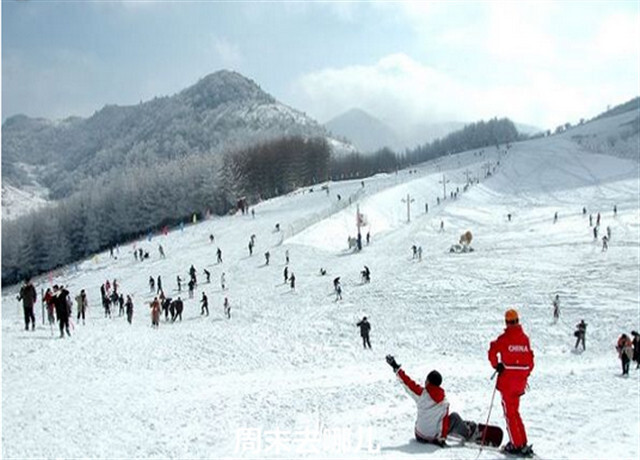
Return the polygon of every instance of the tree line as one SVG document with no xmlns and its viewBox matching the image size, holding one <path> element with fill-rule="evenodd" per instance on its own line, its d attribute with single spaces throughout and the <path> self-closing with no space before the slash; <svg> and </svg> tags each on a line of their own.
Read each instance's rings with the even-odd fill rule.
<svg viewBox="0 0 640 460">
<path fill-rule="evenodd" d="M 173 227 L 190 221 L 194 213 L 199 219 L 206 214 L 224 215 L 230 212 L 241 197 L 251 204 L 324 181 L 367 177 L 377 173 L 393 171 L 445 155 L 514 141 L 520 138 L 512 121 L 494 119 L 487 122 L 474 123 L 457 132 L 399 155 L 387 148 L 370 155 L 354 154 L 334 156 L 326 138 L 285 137 L 227 151 L 222 154 L 199 154 L 150 165 L 132 165 L 122 168 L 114 168 L 92 183 L 83 184 L 82 188 L 71 196 L 14 221 L 3 223 L 2 248 L 2 285 L 14 283 L 26 277 L 43 273 L 82 259 L 113 246 L 129 242 L 166 227 Z"/>
</svg>

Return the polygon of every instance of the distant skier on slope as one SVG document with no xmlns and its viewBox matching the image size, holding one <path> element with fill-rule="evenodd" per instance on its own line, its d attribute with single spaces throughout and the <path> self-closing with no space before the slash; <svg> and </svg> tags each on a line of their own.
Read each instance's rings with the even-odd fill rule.
<svg viewBox="0 0 640 460">
<path fill-rule="evenodd" d="M 622 375 L 628 375 L 629 371 L 630 363 L 633 357 L 633 351 L 632 342 L 626 334 L 622 334 L 619 338 L 617 342 L 616 349 L 620 358 L 622 366 Z"/>
<path fill-rule="evenodd" d="M 586 349 L 585 338 L 586 340 L 586 331 L 587 325 L 584 321 L 583 318 L 576 326 L 576 330 L 573 335 L 577 338 L 574 349 L 577 349 L 580 343 L 582 343 L 582 346 L 584 352 Z"/>
<path fill-rule="evenodd" d="M 24 284 L 21 288 L 18 296 L 18 300 L 22 300 L 25 325 L 25 330 L 29 331 L 29 325 L 30 323 L 34 331 L 36 322 L 34 312 L 34 305 L 37 299 L 37 293 L 35 288 L 28 277 L 26 278 Z"/>
<path fill-rule="evenodd" d="M 556 324 L 559 319 L 560 313 L 560 301 L 559 296 L 557 293 L 553 302 L 553 312 L 554 324 L 555 322 Z"/>
<path fill-rule="evenodd" d="M 204 291 L 202 294 L 201 302 L 202 306 L 201 311 L 201 315 L 204 315 L 206 311 L 206 316 L 209 316 L 208 299 Z"/>
<path fill-rule="evenodd" d="M 438 445 L 442 447 L 446 446 L 446 439 L 449 434 L 456 435 L 465 440 L 477 441 L 481 435 L 475 422 L 463 421 L 459 414 L 455 412 L 449 413 L 449 404 L 444 390 L 441 386 L 443 376 L 436 370 L 432 370 L 427 376 L 424 387 L 414 381 L 401 369 L 401 365 L 396 362 L 394 356 L 386 355 L 386 362 L 390 365 L 406 391 L 413 398 L 417 405 L 417 416 L 414 429 L 415 438 L 420 443 L 429 443 Z"/>
<path fill-rule="evenodd" d="M 636 369 L 640 369 L 640 333 L 639 335 L 637 331 L 631 331 L 631 334 L 633 338 L 632 340 L 633 350 L 633 359 L 637 364 L 637 365 Z"/>
<path fill-rule="evenodd" d="M 360 329 L 360 334 L 363 341 L 363 347 L 371 349 L 371 345 L 369 335 L 371 330 L 371 326 L 367 319 L 366 315 L 361 321 L 356 324 Z"/>
<path fill-rule="evenodd" d="M 528 378 L 534 367 L 534 356 L 528 337 L 524 332 L 519 322 L 519 316 L 516 310 L 510 309 L 505 312 L 506 329 L 496 340 L 491 342 L 488 354 L 489 361 L 498 374 L 496 389 L 501 392 L 505 417 L 510 440 L 503 448 L 505 453 L 527 456 L 533 456 L 533 449 L 528 443 L 525 428 L 519 412 L 520 397 L 525 393 Z"/>
</svg>

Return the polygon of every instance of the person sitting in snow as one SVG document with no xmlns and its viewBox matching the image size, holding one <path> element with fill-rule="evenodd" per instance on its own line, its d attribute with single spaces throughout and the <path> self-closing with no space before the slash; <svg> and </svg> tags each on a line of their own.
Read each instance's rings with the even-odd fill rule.
<svg viewBox="0 0 640 460">
<path fill-rule="evenodd" d="M 430 443 L 445 447 L 448 434 L 456 435 L 465 440 L 473 441 L 478 440 L 481 434 L 477 428 L 477 424 L 469 421 L 464 421 L 460 415 L 455 412 L 449 413 L 449 403 L 446 398 L 445 390 L 441 386 L 443 376 L 436 370 L 432 370 L 427 376 L 424 387 L 412 380 L 401 368 L 392 355 L 386 355 L 386 361 L 391 367 L 407 392 L 417 404 L 417 416 L 414 431 L 415 438 L 420 443 Z"/>
</svg>

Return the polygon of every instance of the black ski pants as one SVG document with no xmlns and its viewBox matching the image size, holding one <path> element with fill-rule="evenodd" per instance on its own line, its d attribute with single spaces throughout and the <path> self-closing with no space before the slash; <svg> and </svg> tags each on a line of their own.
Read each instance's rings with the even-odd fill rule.
<svg viewBox="0 0 640 460">
<path fill-rule="evenodd" d="M 628 375 L 630 366 L 630 360 L 626 353 L 622 352 L 621 360 L 622 366 L 622 374 L 624 375 Z"/>
<path fill-rule="evenodd" d="M 61 336 L 62 337 L 64 337 L 64 333 L 66 329 L 66 334 L 70 336 L 69 327 L 69 320 L 68 315 L 67 317 L 63 317 L 59 318 L 59 325 Z"/>
<path fill-rule="evenodd" d="M 583 350 L 586 350 L 585 340 L 585 336 L 583 335 L 579 335 L 576 341 L 575 348 L 576 350 L 581 342 Z"/>
<path fill-rule="evenodd" d="M 368 335 L 364 335 L 362 336 L 363 342 L 363 347 L 366 349 L 368 345 L 369 350 L 370 348 L 371 350 L 371 346 L 370 342 L 369 337 Z"/>
<path fill-rule="evenodd" d="M 24 311 L 25 325 L 25 330 L 29 330 L 30 321 L 33 329 L 35 329 L 35 319 L 34 310 L 33 306 L 23 306 Z"/>
</svg>

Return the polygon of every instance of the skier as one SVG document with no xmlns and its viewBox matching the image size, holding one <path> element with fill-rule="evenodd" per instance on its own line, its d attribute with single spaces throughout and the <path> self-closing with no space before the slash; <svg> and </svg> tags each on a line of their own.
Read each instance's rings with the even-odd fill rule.
<svg viewBox="0 0 640 460">
<path fill-rule="evenodd" d="M 593 232 L 594 240 L 597 240 L 598 236 L 598 227 L 596 226 L 593 227 Z"/>
<path fill-rule="evenodd" d="M 54 288 L 54 298 L 56 313 L 59 322 L 60 334 L 60 338 L 64 338 L 64 332 L 66 331 L 67 335 L 70 336 L 69 327 L 69 317 L 70 311 L 67 298 L 69 294 L 69 291 L 65 289 L 63 285 L 57 286 L 57 284 Z"/>
<path fill-rule="evenodd" d="M 366 235 L 366 244 L 369 245 L 370 243 L 370 232 L 368 231 Z"/>
<path fill-rule="evenodd" d="M 230 305 L 227 297 L 225 297 L 223 307 L 224 305 L 224 311 L 225 317 L 226 315 L 229 320 L 231 318 L 230 313 Z"/>
<path fill-rule="evenodd" d="M 531 349 L 529 339 L 519 323 L 519 317 L 517 311 L 513 309 L 508 309 L 505 314 L 505 320 L 506 326 L 505 330 L 495 341 L 491 342 L 488 354 L 489 361 L 498 374 L 496 389 L 501 393 L 505 417 L 510 440 L 503 449 L 505 453 L 527 456 L 533 456 L 532 447 L 527 444 L 527 438 L 525 428 L 519 412 L 520 397 L 525 393 L 528 378 L 534 367 L 534 355 Z M 500 361 L 497 360 L 500 354 Z"/>
<path fill-rule="evenodd" d="M 583 207 L 582 210 L 582 214 L 585 215 L 586 215 L 587 209 L 586 211 L 586 207 Z"/>
<path fill-rule="evenodd" d="M 206 269 L 203 270 L 206 278 L 206 282 L 209 283 L 210 283 L 210 277 L 211 273 Z"/>
<path fill-rule="evenodd" d="M 614 217 L 617 217 L 617 205 L 614 204 L 613 209 Z"/>
<path fill-rule="evenodd" d="M 201 315 L 205 314 L 205 309 L 206 311 L 206 316 L 209 316 L 208 301 L 208 299 L 205 293 L 206 292 L 203 292 L 201 301 L 202 305 L 201 311 Z"/>
<path fill-rule="evenodd" d="M 105 318 L 107 317 L 111 317 L 110 304 L 110 303 L 109 299 L 105 296 L 103 298 L 102 296 L 102 301 L 103 307 L 105 311 Z"/>
<path fill-rule="evenodd" d="M 583 318 L 576 326 L 577 330 L 574 332 L 574 336 L 577 337 L 577 338 L 574 349 L 577 349 L 581 341 L 582 343 L 582 347 L 584 352 L 586 350 L 586 346 L 585 342 L 586 336 L 586 331 L 587 325 L 584 321 Z"/>
<path fill-rule="evenodd" d="M 37 299 L 37 293 L 35 288 L 28 277 L 26 278 L 24 284 L 21 288 L 17 300 L 22 300 L 25 324 L 25 330 L 29 331 L 29 325 L 31 322 L 32 330 L 35 330 L 35 324 L 36 322 L 34 312 L 34 305 Z"/>
<path fill-rule="evenodd" d="M 195 283 L 193 279 L 191 279 L 188 284 L 188 286 L 189 298 L 193 298 L 194 289 L 195 287 Z"/>
<path fill-rule="evenodd" d="M 85 325 L 85 316 L 86 308 L 88 307 L 88 303 L 85 290 L 83 288 L 80 293 L 76 298 L 77 307 L 78 311 L 77 316 L 78 323 L 82 317 L 82 324 Z"/>
<path fill-rule="evenodd" d="M 170 306 L 171 310 L 172 318 L 172 322 L 173 322 L 179 317 L 181 322 L 182 320 L 182 314 L 184 307 L 183 302 L 179 296 L 177 300 L 173 301 Z"/>
<path fill-rule="evenodd" d="M 189 270 L 189 273 L 191 280 L 194 280 L 194 285 L 196 282 L 196 270 L 194 266 L 192 264 Z"/>
<path fill-rule="evenodd" d="M 252 255 L 253 247 L 253 243 L 250 241 L 248 245 L 249 253 L 251 257 Z"/>
<path fill-rule="evenodd" d="M 360 334 L 362 338 L 363 342 L 363 346 L 366 350 L 367 346 L 371 349 L 370 338 L 369 340 L 369 335 L 371 328 L 371 326 L 367 319 L 366 315 L 361 321 L 356 324 L 360 329 Z"/>
<path fill-rule="evenodd" d="M 288 248 L 285 252 L 285 260 L 287 265 L 288 265 L 290 261 L 289 252 Z"/>
<path fill-rule="evenodd" d="M 630 362 L 633 357 L 633 353 L 632 342 L 626 334 L 622 334 L 618 339 L 616 349 L 621 360 L 622 366 L 622 375 L 628 375 L 629 373 Z"/>
<path fill-rule="evenodd" d="M 265 257 L 265 265 L 269 265 L 270 253 L 268 250 L 267 253 L 266 251 L 264 255 Z"/>
<path fill-rule="evenodd" d="M 221 289 L 223 292 L 226 288 L 226 279 L 224 271 L 221 275 L 220 281 L 221 285 Z"/>
<path fill-rule="evenodd" d="M 213 234 L 210 234 L 209 237 L 210 243 L 213 243 L 215 238 L 214 238 Z"/>
<path fill-rule="evenodd" d="M 444 222 L 445 221 L 441 220 L 440 227 L 440 232 L 443 232 L 444 230 Z"/>
<path fill-rule="evenodd" d="M 51 326 L 55 321 L 55 317 L 54 313 L 55 309 L 54 297 L 52 292 L 50 288 L 47 288 L 47 291 L 45 292 L 44 299 L 46 305 L 48 321 Z"/>
<path fill-rule="evenodd" d="M 217 251 L 217 263 L 221 263 L 223 262 L 222 257 L 222 252 L 220 248 L 218 246 Z"/>
<path fill-rule="evenodd" d="M 633 359 L 637 364 L 637 365 L 636 369 L 640 369 L 640 335 L 637 331 L 632 331 L 631 334 L 633 337 L 632 343 L 633 347 Z"/>
<path fill-rule="evenodd" d="M 369 268 L 365 265 L 363 271 L 361 272 L 362 278 L 364 283 L 369 283 L 370 281 L 370 272 Z"/>
<path fill-rule="evenodd" d="M 160 311 L 161 309 L 160 303 L 157 297 L 154 297 L 154 300 L 150 303 L 152 327 L 154 328 L 158 328 L 159 326 Z"/>
<path fill-rule="evenodd" d="M 159 244 L 158 248 L 161 258 L 165 258 L 165 254 L 163 248 L 161 244 Z"/>
<path fill-rule="evenodd" d="M 592 227 L 593 225 L 593 223 L 592 214 L 589 214 L 589 226 Z"/>
<path fill-rule="evenodd" d="M 599 212 L 598 212 L 596 220 L 596 226 L 598 226 L 599 228 L 600 224 L 601 216 Z"/>
<path fill-rule="evenodd" d="M 132 323 L 133 307 L 133 303 L 131 298 L 130 295 L 127 295 L 126 304 L 125 302 L 126 310 L 127 320 L 130 325 Z"/>
<path fill-rule="evenodd" d="M 608 239 L 607 235 L 604 235 L 602 238 L 602 252 L 603 252 L 607 251 L 608 247 Z"/>
<path fill-rule="evenodd" d="M 150 292 L 152 292 L 152 294 L 155 290 L 155 281 L 153 277 L 151 275 L 149 278 L 149 282 Z"/>
<path fill-rule="evenodd" d="M 411 246 L 412 251 L 412 259 L 416 259 L 417 255 L 417 247 L 415 244 Z"/>
<path fill-rule="evenodd" d="M 394 356 L 386 355 L 386 362 L 390 365 L 406 391 L 413 398 L 417 405 L 417 416 L 414 429 L 415 439 L 420 443 L 429 443 L 438 445 L 442 447 L 446 446 L 446 439 L 449 434 L 456 435 L 467 441 L 476 441 L 480 439 L 481 434 L 475 422 L 466 421 L 456 412 L 449 413 L 449 403 L 444 390 L 441 386 L 443 376 L 436 370 L 432 370 L 427 376 L 424 388 L 414 381 L 401 369 L 401 365 L 396 362 Z"/>
<path fill-rule="evenodd" d="M 293 272 L 292 272 L 290 276 L 290 285 L 291 289 L 295 289 L 295 276 Z"/>
<path fill-rule="evenodd" d="M 286 284 L 288 280 L 288 266 L 285 266 L 283 274 L 284 274 L 284 284 Z"/>
<path fill-rule="evenodd" d="M 417 252 L 418 254 L 418 260 L 421 261 L 422 261 L 422 256 L 423 250 L 421 246 L 418 246 Z"/>
<path fill-rule="evenodd" d="M 157 280 L 157 292 L 155 293 L 162 293 L 163 291 L 162 286 L 162 282 L 161 277 L 162 276 L 158 275 Z"/>
<path fill-rule="evenodd" d="M 553 223 L 555 224 L 557 222 L 558 218 L 558 213 L 556 212 L 555 211 Z"/>
<path fill-rule="evenodd" d="M 338 277 L 334 279 L 334 289 L 336 296 L 335 301 L 342 300 L 342 290 L 339 277 Z"/>
<path fill-rule="evenodd" d="M 553 312 L 554 324 L 555 322 L 556 324 L 559 319 L 560 313 L 559 309 L 560 307 L 560 303 L 559 296 L 557 293 L 553 302 Z"/>
<path fill-rule="evenodd" d="M 182 284 L 182 280 L 180 276 L 178 274 L 177 276 L 177 280 L 178 288 L 178 292 L 181 292 Z"/>
</svg>

